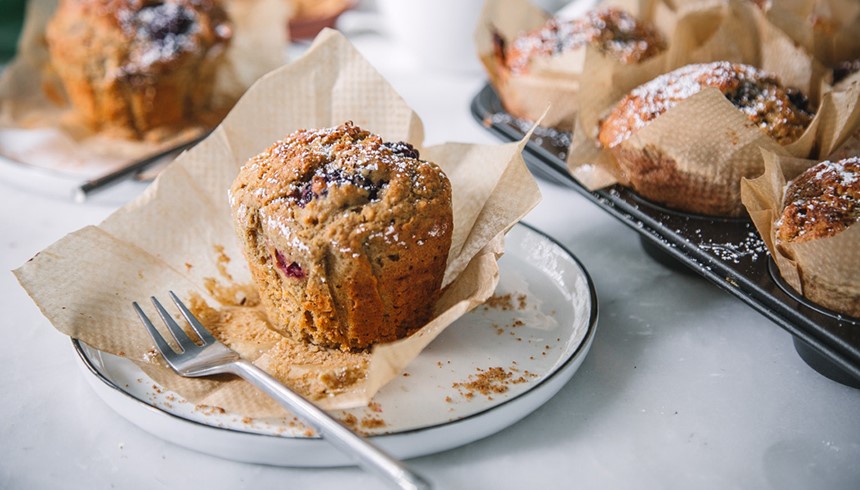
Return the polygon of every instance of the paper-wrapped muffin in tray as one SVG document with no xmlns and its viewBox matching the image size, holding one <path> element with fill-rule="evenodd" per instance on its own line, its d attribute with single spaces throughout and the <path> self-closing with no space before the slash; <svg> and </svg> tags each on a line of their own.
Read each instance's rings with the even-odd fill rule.
<svg viewBox="0 0 860 490">
<path fill-rule="evenodd" d="M 743 202 L 773 258 L 781 276 L 790 287 L 813 303 L 841 314 L 860 317 L 860 158 L 852 157 L 838 161 L 812 162 L 798 162 L 793 158 L 764 153 L 765 169 L 762 175 L 742 182 Z M 791 169 L 811 165 L 808 169 L 799 174 Z"/>
</svg>

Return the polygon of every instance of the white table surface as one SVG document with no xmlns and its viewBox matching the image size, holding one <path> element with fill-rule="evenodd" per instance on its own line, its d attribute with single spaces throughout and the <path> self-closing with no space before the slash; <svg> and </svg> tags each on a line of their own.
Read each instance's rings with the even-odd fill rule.
<svg viewBox="0 0 860 490">
<path fill-rule="evenodd" d="M 460 448 L 408 462 L 443 489 L 556 488 L 860 488 L 860 390 L 840 385 L 814 372 L 796 355 L 790 335 L 738 300 L 698 277 L 672 272 L 644 255 L 637 234 L 573 191 L 541 182 L 544 200 L 525 220 L 552 235 L 579 257 L 595 280 L 601 313 L 593 348 L 573 380 L 543 407 L 502 432 Z M 167 443 L 132 425 L 97 398 L 79 371 L 69 340 L 51 327 L 9 272 L 0 273 L 0 334 L 3 341 L 0 369 L 0 488 L 248 488 L 335 489 L 384 488 L 380 481 L 356 468 L 308 469 L 270 467 L 221 460 Z M 34 172 L 16 172 L 0 181 L 0 268 L 10 271 L 68 232 L 99 221 L 142 190 L 142 184 L 122 184 L 82 206 L 48 192 L 49 179 Z M 469 114 L 470 99 L 485 83 L 481 73 L 461 75 L 425 72 L 382 36 L 364 33 L 351 38 L 422 117 L 429 144 L 451 141 L 497 143 Z"/>
</svg>

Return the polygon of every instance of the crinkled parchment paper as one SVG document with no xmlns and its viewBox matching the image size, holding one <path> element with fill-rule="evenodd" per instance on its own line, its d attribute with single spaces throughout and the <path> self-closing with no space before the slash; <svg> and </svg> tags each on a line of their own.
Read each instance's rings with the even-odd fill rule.
<svg viewBox="0 0 860 490">
<path fill-rule="evenodd" d="M 826 66 L 831 66 L 835 63 L 860 57 L 860 3 L 855 0 L 773 0 L 767 13 L 768 20 L 787 35 L 800 47 Z"/>
<path fill-rule="evenodd" d="M 663 195 L 662 203 L 682 210 L 713 215 L 731 216 L 741 214 L 743 209 L 740 197 L 740 178 L 760 175 L 763 169 L 760 148 L 779 154 L 805 158 L 828 154 L 845 141 L 858 127 L 858 98 L 860 91 L 856 84 L 848 84 L 840 90 L 833 90 L 823 84 L 815 118 L 801 138 L 790 145 L 783 147 L 759 129 L 749 125 L 746 117 L 715 89 L 706 89 L 673 107 L 613 149 L 603 149 L 597 141 L 600 120 L 611 110 L 612 106 L 632 89 L 648 81 L 647 73 L 619 72 L 611 65 L 589 56 L 586 73 L 581 79 L 582 90 L 590 95 L 583 98 L 568 158 L 568 166 L 574 176 L 591 190 L 617 183 L 632 187 L 648 198 Z M 770 25 L 758 9 L 733 1 L 716 4 L 708 1 L 685 5 L 688 10 L 679 10 L 674 36 L 670 40 L 670 57 L 674 63 L 702 62 L 726 60 L 768 67 L 771 73 L 805 87 L 818 87 L 821 70 L 807 54 L 794 46 L 777 30 Z M 744 18 L 743 24 L 755 28 L 746 38 L 760 40 L 753 49 L 745 43 L 713 42 L 714 38 L 698 39 L 690 32 L 713 32 L 719 39 L 742 35 L 730 27 L 736 18 Z M 637 176 L 627 174 L 616 159 L 632 157 L 651 162 L 657 171 Z"/>
<path fill-rule="evenodd" d="M 223 2 L 233 24 L 233 36 L 224 61 L 218 70 L 211 113 L 202 115 L 200 124 L 186 128 L 178 133 L 155 129 L 144 141 L 123 140 L 93 131 L 77 118 L 66 97 L 62 84 L 52 68 L 44 38 L 46 25 L 56 7 L 56 0 L 30 0 L 17 54 L 0 78 L 0 156 L 16 161 L 86 177 L 105 174 L 132 161 L 163 152 L 201 136 L 218 122 L 223 115 L 250 85 L 262 75 L 283 64 L 286 39 L 287 4 L 280 0 L 231 0 Z"/>
<path fill-rule="evenodd" d="M 802 161 L 789 157 L 783 157 L 764 151 L 764 174 L 754 179 L 744 179 L 741 184 L 743 202 L 756 227 L 766 244 L 784 280 L 801 295 L 814 302 L 833 310 L 860 318 L 860 224 L 855 223 L 834 236 L 797 243 L 786 243 L 776 244 L 776 222 L 783 213 L 786 179 L 793 179 L 805 168 L 814 165 L 817 161 Z"/>
<path fill-rule="evenodd" d="M 169 289 L 195 304 L 205 317 L 226 319 L 226 325 L 215 332 L 246 357 L 327 408 L 346 408 L 367 404 L 377 390 L 396 375 L 444 328 L 491 295 L 498 279 L 497 257 L 502 253 L 502 235 L 540 200 L 539 191 L 520 154 L 524 142 L 490 146 L 454 143 L 422 148 L 423 126 L 418 117 L 342 35 L 328 29 L 320 35 L 304 57 L 263 77 L 248 91 L 209 138 L 176 159 L 144 194 L 99 224 L 74 232 L 41 252 L 14 273 L 56 329 L 103 351 L 126 356 L 161 384 L 195 403 L 217 406 L 250 416 L 283 414 L 279 406 L 241 380 L 186 379 L 175 375 L 151 352 L 152 344 L 130 305 L 138 300 L 152 316 L 156 314 L 145 300 L 152 294 L 164 298 Z M 452 181 L 454 224 L 453 241 L 445 274 L 445 292 L 436 306 L 436 317 L 410 338 L 375 347 L 371 353 L 347 354 L 298 343 L 261 327 L 260 312 L 247 306 L 254 295 L 245 285 L 252 283 L 232 225 L 226 193 L 240 166 L 249 158 L 296 129 L 334 126 L 348 120 L 391 141 L 407 141 L 419 148 L 422 157 L 440 165 Z"/>
</svg>

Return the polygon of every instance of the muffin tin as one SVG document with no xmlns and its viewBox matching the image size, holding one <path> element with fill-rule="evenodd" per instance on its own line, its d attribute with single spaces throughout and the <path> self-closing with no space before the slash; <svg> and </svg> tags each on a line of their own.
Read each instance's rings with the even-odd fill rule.
<svg viewBox="0 0 860 490">
<path fill-rule="evenodd" d="M 657 260 L 676 270 L 695 272 L 721 288 L 731 293 L 792 334 L 798 354 L 812 367 L 822 374 L 841 383 L 860 388 L 860 319 L 838 314 L 803 298 L 782 280 L 764 243 L 750 220 L 742 218 L 715 218 L 674 211 L 648 201 L 628 189 L 618 185 L 591 192 L 569 174 L 565 161 L 571 134 L 547 128 L 538 127 L 525 147 L 524 158 L 529 168 L 536 176 L 576 190 L 601 208 L 638 232 L 645 251 Z M 472 100 L 471 113 L 488 130 L 504 140 L 520 140 L 531 127 L 531 123 L 513 117 L 506 113 L 493 89 L 488 84 Z"/>
</svg>

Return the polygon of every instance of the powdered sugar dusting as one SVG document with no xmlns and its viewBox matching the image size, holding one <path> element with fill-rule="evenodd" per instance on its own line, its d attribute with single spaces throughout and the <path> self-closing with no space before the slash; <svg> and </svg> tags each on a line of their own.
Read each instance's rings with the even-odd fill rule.
<svg viewBox="0 0 860 490">
<path fill-rule="evenodd" d="M 818 163 L 787 184 L 785 191 L 785 207 L 781 216 L 775 224 L 778 230 L 778 239 L 782 242 L 790 241 L 799 242 L 809 239 L 830 236 L 860 221 L 860 157 L 855 156 L 837 161 L 826 161 Z"/>
<path fill-rule="evenodd" d="M 751 66 L 726 62 L 714 62 L 703 64 L 692 64 L 662 75 L 632 90 L 616 107 L 605 123 L 616 129 L 612 139 L 600 138 L 605 146 L 614 147 L 631 136 L 633 132 L 646 126 L 649 122 L 678 104 L 708 87 L 718 88 L 734 106 L 741 111 L 755 124 L 783 144 L 787 144 L 800 137 L 812 118 L 805 110 L 806 101 L 802 94 L 786 91 L 776 78 Z"/>
<path fill-rule="evenodd" d="M 626 63 L 635 63 L 655 55 L 665 49 L 665 43 L 659 34 L 653 29 L 626 12 L 613 8 L 603 8 L 587 12 L 582 18 L 571 20 L 550 19 L 540 28 L 520 36 L 513 40 L 506 54 L 506 63 L 513 73 L 525 73 L 532 59 L 537 56 L 556 56 L 568 51 L 590 44 Z"/>
<path fill-rule="evenodd" d="M 129 74 L 145 71 L 153 65 L 174 59 L 183 53 L 196 51 L 200 48 L 195 35 L 200 31 L 197 13 L 193 10 L 177 3 L 163 2 L 134 10 L 127 8 L 120 10 L 117 15 L 121 27 L 126 34 L 134 39 L 135 44 L 129 55 L 130 61 L 124 68 Z"/>
</svg>

